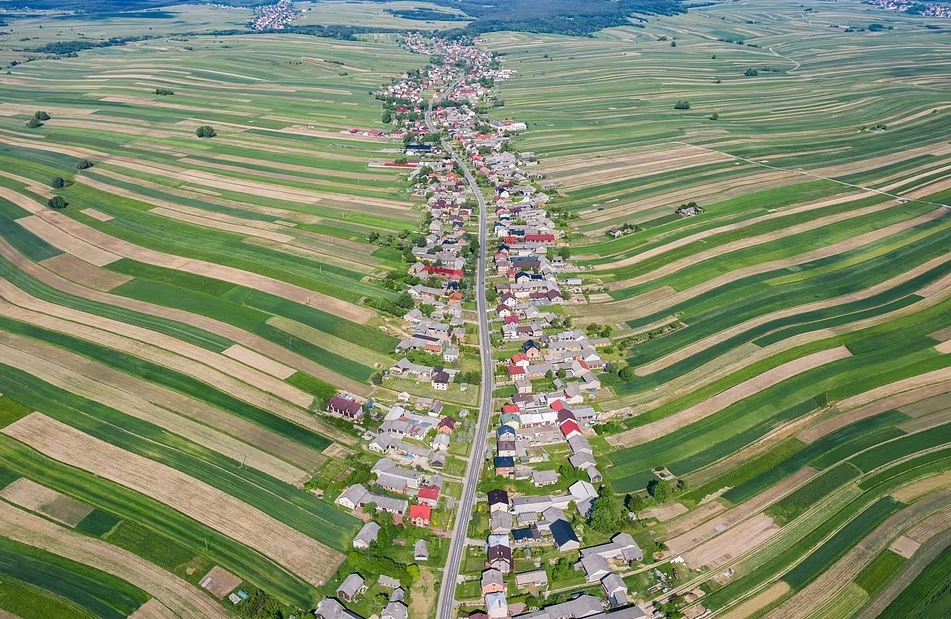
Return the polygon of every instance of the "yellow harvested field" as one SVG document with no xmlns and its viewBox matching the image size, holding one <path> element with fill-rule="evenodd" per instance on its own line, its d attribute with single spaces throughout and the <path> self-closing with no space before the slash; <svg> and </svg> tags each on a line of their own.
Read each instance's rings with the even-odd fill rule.
<svg viewBox="0 0 951 619">
<path fill-rule="evenodd" d="M 15 221 L 20 225 L 53 246 L 81 260 L 98 267 L 107 265 L 120 259 L 118 255 L 102 249 L 93 244 L 68 234 L 47 219 L 37 216 L 28 216 Z M 46 217 L 51 218 L 55 214 L 51 213 Z"/>
<path fill-rule="evenodd" d="M 911 558 L 921 545 L 918 541 L 902 535 L 895 539 L 895 541 L 890 545 L 889 549 L 893 552 L 907 559 Z"/>
<path fill-rule="evenodd" d="M 287 243 L 294 240 L 293 236 L 262 229 L 255 226 L 228 223 L 215 218 L 207 217 L 185 212 L 179 209 L 170 209 L 162 207 L 157 207 L 150 210 L 150 213 L 183 222 L 227 232 L 266 239 L 280 243 Z"/>
<path fill-rule="evenodd" d="M 752 616 L 756 615 L 758 611 L 771 605 L 791 591 L 791 587 L 784 581 L 779 581 L 774 583 L 764 590 L 747 599 L 738 605 L 728 610 L 722 617 L 725 619 L 747 619 Z"/>
<path fill-rule="evenodd" d="M 843 400 L 839 404 L 842 409 L 849 409 L 864 405 L 884 398 L 910 391 L 919 389 L 926 386 L 941 383 L 945 383 L 951 379 L 951 368 L 941 368 L 927 373 L 896 381 Z"/>
<path fill-rule="evenodd" d="M 11 483 L 0 492 L 0 497 L 7 501 L 30 511 L 41 514 L 68 526 L 72 528 L 93 511 L 93 507 L 87 504 L 53 490 L 26 478 L 19 478 Z"/>
<path fill-rule="evenodd" d="M 772 242 L 790 236 L 819 228 L 867 214 L 895 208 L 895 204 L 887 202 L 860 209 L 813 219 L 797 225 L 785 227 L 770 233 L 758 236 L 747 236 L 740 240 L 697 253 L 679 260 L 671 261 L 645 274 L 628 279 L 612 282 L 608 288 L 615 290 L 641 285 L 669 275 L 704 261 L 732 252 Z"/>
<path fill-rule="evenodd" d="M 892 540 L 910 522 L 915 522 L 932 514 L 943 507 L 951 493 L 945 493 L 913 504 L 892 515 L 846 552 L 844 556 L 783 604 L 765 616 L 770 619 L 808 619 L 815 617 L 820 608 L 831 602 L 835 595 L 851 582 L 878 554 L 887 548 Z"/>
<path fill-rule="evenodd" d="M 655 422 L 623 432 L 608 439 L 612 445 L 626 447 L 645 443 L 714 414 L 741 400 L 807 371 L 852 356 L 847 347 L 841 346 L 818 352 L 788 362 L 745 381 L 685 410 Z"/>
<path fill-rule="evenodd" d="M 640 512 L 639 516 L 641 520 L 650 519 L 656 519 L 660 522 L 665 522 L 683 514 L 688 511 L 686 507 L 678 502 L 655 507 Z"/>
<path fill-rule="evenodd" d="M 176 619 L 176 615 L 159 601 L 154 597 L 145 603 L 129 616 L 128 619 Z"/>
<path fill-rule="evenodd" d="M 274 396 L 301 408 L 308 408 L 313 400 L 313 396 L 271 376 L 222 355 L 158 332 L 41 300 L 28 295 L 5 280 L 0 279 L 0 298 L 5 299 L 10 312 L 26 321 L 107 345 L 170 367 L 174 366 L 203 381 L 236 390 L 246 400 L 268 401 L 263 406 L 273 406 L 270 400 Z"/>
<path fill-rule="evenodd" d="M 945 471 L 945 472 L 920 479 L 906 485 L 903 485 L 890 493 L 897 500 L 904 503 L 910 503 L 928 494 L 942 489 L 951 488 L 951 471 Z"/>
<path fill-rule="evenodd" d="M 674 250 L 711 237 L 745 228 L 758 223 L 849 202 L 871 196 L 871 192 L 859 194 L 851 194 L 778 211 L 765 215 L 695 233 L 648 250 L 640 252 L 633 256 L 604 265 L 604 269 L 596 266 L 595 270 L 609 270 L 641 263 L 652 258 Z"/>
<path fill-rule="evenodd" d="M 84 470 L 129 488 L 161 502 L 260 552 L 312 584 L 321 587 L 333 574 L 344 556 L 264 513 L 205 483 L 172 468 L 137 455 L 85 434 L 71 427 L 38 413 L 33 413 L 2 429 L 3 433 L 22 442 L 50 458 Z"/>
<path fill-rule="evenodd" d="M 316 453 L 245 420 L 234 417 L 200 402 L 124 374 L 117 370 L 47 344 L 6 333 L 0 333 L 0 366 L 10 366 L 31 374 L 44 381 L 120 411 L 134 418 L 141 419 L 194 442 L 291 484 L 299 483 L 308 476 L 305 470 L 288 462 L 298 462 L 309 470 L 323 461 Z"/>
<path fill-rule="evenodd" d="M 712 499 L 702 503 L 695 509 L 680 517 L 673 520 L 667 525 L 666 530 L 667 534 L 671 537 L 681 535 L 699 526 L 704 522 L 725 511 L 726 507 L 719 501 Z"/>
<path fill-rule="evenodd" d="M 44 237 L 39 230 L 64 243 L 76 244 L 75 251 L 90 251 L 90 263 L 97 264 L 92 260 L 97 258 L 103 262 L 98 267 L 123 257 L 132 259 L 152 265 L 184 271 L 248 287 L 306 305 L 312 306 L 355 322 L 364 323 L 375 315 L 373 310 L 266 276 L 213 263 L 176 256 L 141 247 L 109 235 L 58 213 L 54 213 L 22 195 L 0 187 L 0 196 L 8 199 L 39 215 L 44 223 L 34 223 L 37 229 L 32 231 L 58 247 L 54 239 Z M 35 222 L 35 218 L 30 217 L 25 219 Z"/>
<path fill-rule="evenodd" d="M 950 504 L 918 522 L 905 531 L 905 535 L 920 544 L 924 544 L 936 536 L 944 536 L 951 528 L 951 504 Z"/>
<path fill-rule="evenodd" d="M 687 290 L 675 291 L 668 287 L 659 290 L 671 291 L 666 294 L 660 294 L 658 290 L 652 290 L 641 295 L 610 303 L 605 303 L 589 310 L 579 310 L 579 314 L 594 316 L 612 317 L 623 316 L 628 320 L 640 318 L 664 311 L 717 288 L 742 278 L 833 256 L 885 239 L 893 237 L 904 231 L 946 215 L 946 210 L 937 209 L 924 215 L 875 230 L 795 257 L 760 263 L 719 276 Z"/>
<path fill-rule="evenodd" d="M 804 442 L 811 443 L 835 431 L 862 419 L 878 415 L 889 410 L 902 408 L 908 405 L 951 391 L 951 384 L 939 382 L 885 397 L 875 401 L 850 409 L 805 430 L 796 437 Z M 841 404 L 835 408 L 841 410 L 845 407 Z"/>
<path fill-rule="evenodd" d="M 0 254 L 21 270 L 52 288 L 83 298 L 169 319 L 175 321 L 193 325 L 262 353 L 280 362 L 362 396 L 368 396 L 370 391 L 367 385 L 343 376 L 307 358 L 292 352 L 261 337 L 229 324 L 200 315 L 121 296 L 111 295 L 82 286 L 61 277 L 24 258 L 4 239 L 0 237 Z M 353 444 L 356 439 L 313 416 L 308 416 L 311 425 L 302 424 L 346 444 Z"/>
<path fill-rule="evenodd" d="M 108 222 L 114 220 L 113 216 L 107 214 L 97 210 L 93 208 L 87 208 L 80 211 L 84 214 L 94 219 L 96 219 L 102 222 Z M 80 177 L 80 182 L 84 181 L 83 177 Z"/>
<path fill-rule="evenodd" d="M 226 618 L 230 616 L 226 610 L 211 598 L 194 586 L 130 552 L 96 538 L 76 533 L 0 501 L 0 535 L 30 546 L 36 547 L 113 575 L 138 587 L 158 600 L 178 617 Z M 152 615 L 165 618 L 167 614 Z"/>
<path fill-rule="evenodd" d="M 744 503 L 689 530 L 666 541 L 669 556 L 682 555 L 687 551 L 723 533 L 764 510 L 769 506 L 817 475 L 818 471 L 810 467 L 806 467 Z"/>
<path fill-rule="evenodd" d="M 221 352 L 226 356 L 241 362 L 251 367 L 280 379 L 285 380 L 294 374 L 295 370 L 263 355 L 238 344 L 235 344 Z"/>
<path fill-rule="evenodd" d="M 44 260 L 40 264 L 61 276 L 78 284 L 102 291 L 107 292 L 133 279 L 133 277 L 97 267 L 70 254 L 62 254 L 57 256 Z"/>
<path fill-rule="evenodd" d="M 688 566 L 695 569 L 716 568 L 730 561 L 746 555 L 778 533 L 780 528 L 774 524 L 772 519 L 764 514 L 759 514 L 705 543 L 685 553 L 683 557 Z"/>
</svg>

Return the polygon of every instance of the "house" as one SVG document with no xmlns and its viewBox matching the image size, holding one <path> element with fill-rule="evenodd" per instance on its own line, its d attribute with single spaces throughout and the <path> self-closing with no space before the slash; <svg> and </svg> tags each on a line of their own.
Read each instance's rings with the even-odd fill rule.
<svg viewBox="0 0 951 619">
<path fill-rule="evenodd" d="M 363 404 L 347 394 L 334 396 L 328 403 L 328 410 L 332 413 L 350 419 L 357 421 L 362 421 L 365 415 Z"/>
<path fill-rule="evenodd" d="M 503 573 L 496 569 L 492 568 L 483 571 L 481 578 L 481 586 L 483 595 L 494 593 L 504 592 L 506 589 Z"/>
<path fill-rule="evenodd" d="M 517 547 L 533 545 L 539 543 L 542 539 L 542 533 L 537 525 L 532 525 L 530 526 L 511 530 L 512 538 L 512 544 Z"/>
<path fill-rule="evenodd" d="M 437 425 L 436 428 L 437 432 L 443 434 L 451 434 L 455 431 L 456 425 L 456 420 L 450 417 L 443 417 Z"/>
<path fill-rule="evenodd" d="M 511 440 L 497 442 L 497 455 L 503 457 L 515 457 L 517 453 L 516 442 Z"/>
<path fill-rule="evenodd" d="M 455 362 L 459 360 L 459 347 L 447 347 L 443 352 L 443 358 L 444 362 L 449 363 Z"/>
<path fill-rule="evenodd" d="M 626 606 L 628 602 L 628 588 L 620 576 L 614 573 L 610 573 L 601 580 L 602 587 L 608 599 L 609 603 L 612 607 Z"/>
<path fill-rule="evenodd" d="M 519 590 L 531 589 L 540 590 L 547 589 L 548 585 L 548 578 L 545 570 L 537 570 L 533 571 L 516 574 L 516 584 Z"/>
<path fill-rule="evenodd" d="M 559 519 L 551 523 L 550 528 L 551 533 L 554 538 L 555 545 L 559 551 L 565 552 L 580 549 L 580 542 L 569 522 L 563 519 Z"/>
<path fill-rule="evenodd" d="M 410 507 L 409 516 L 411 523 L 417 526 L 426 526 L 430 524 L 432 515 L 432 507 L 428 505 L 417 504 Z"/>
<path fill-rule="evenodd" d="M 368 494 L 368 490 L 363 486 L 359 484 L 354 484 L 346 489 L 335 501 L 335 503 L 344 507 L 352 510 L 364 504 L 361 500 Z"/>
<path fill-rule="evenodd" d="M 407 619 L 409 614 L 407 606 L 401 602 L 397 601 L 390 601 L 380 615 L 380 619 Z"/>
<path fill-rule="evenodd" d="M 401 587 L 401 583 L 398 579 L 385 575 L 379 575 L 378 582 L 381 587 L 387 588 L 395 591 Z"/>
<path fill-rule="evenodd" d="M 417 541 L 414 547 L 414 560 L 419 561 L 428 561 L 429 555 L 428 550 L 428 546 L 427 541 L 422 539 Z"/>
<path fill-rule="evenodd" d="M 432 388 L 439 391 L 448 391 L 452 378 L 450 374 L 444 370 L 437 370 L 432 374 L 431 384 Z"/>
<path fill-rule="evenodd" d="M 508 546 L 502 545 L 497 545 L 488 548 L 488 563 L 489 567 L 496 569 L 503 573 L 507 573 L 511 572 L 512 564 L 512 551 Z"/>
<path fill-rule="evenodd" d="M 576 421 L 571 419 L 567 419 L 560 424 L 561 431 L 566 440 L 574 436 L 582 436 L 581 430 Z"/>
<path fill-rule="evenodd" d="M 618 533 L 613 537 L 611 542 L 597 546 L 586 548 L 581 550 L 581 554 L 582 558 L 595 555 L 601 556 L 605 559 L 624 565 L 643 560 L 643 552 L 632 536 L 626 533 Z"/>
<path fill-rule="evenodd" d="M 510 512 L 497 510 L 490 512 L 490 532 L 494 534 L 504 534 L 508 533 L 512 530 L 514 518 Z"/>
<path fill-rule="evenodd" d="M 557 471 L 545 470 L 534 470 L 532 473 L 532 480 L 535 487 L 542 487 L 557 484 L 559 477 Z"/>
<path fill-rule="evenodd" d="M 323 619 L 363 619 L 361 616 L 346 609 L 337 599 L 326 597 L 318 604 L 315 613 L 316 617 Z"/>
<path fill-rule="evenodd" d="M 487 594 L 484 599 L 487 612 L 490 619 L 507 619 L 509 615 L 507 599 L 503 592 Z"/>
<path fill-rule="evenodd" d="M 516 438 L 516 431 L 512 426 L 508 425 L 501 425 L 497 431 L 497 436 L 499 441 L 504 441 L 509 440 L 514 441 Z M 517 413 L 517 409 L 513 412 Z"/>
<path fill-rule="evenodd" d="M 500 456 L 494 458 L 494 465 L 496 474 L 505 477 L 510 477 L 514 475 L 515 471 L 515 465 L 514 458 L 510 456 Z"/>
<path fill-rule="evenodd" d="M 582 480 L 580 481 L 576 482 L 569 487 L 570 494 L 575 498 L 576 502 L 580 502 L 589 499 L 595 499 L 599 495 L 591 483 Z"/>
<path fill-rule="evenodd" d="M 598 598 L 588 594 L 583 594 L 566 602 L 546 607 L 538 611 L 516 615 L 517 619 L 575 619 L 580 618 L 605 619 L 610 616 L 603 614 L 604 607 Z M 619 617 L 616 619 L 628 619 Z"/>
<path fill-rule="evenodd" d="M 370 544 L 376 541 L 381 528 L 379 525 L 374 522 L 367 522 L 361 529 L 355 537 L 352 543 L 353 547 L 359 549 L 364 549 L 368 548 Z"/>
<path fill-rule="evenodd" d="M 382 495 L 368 494 L 364 501 L 364 505 L 371 502 L 375 504 L 378 510 L 395 515 L 403 515 L 406 511 L 409 503 L 405 500 L 397 499 Z"/>
<path fill-rule="evenodd" d="M 429 380 L 432 376 L 434 369 L 428 366 L 416 364 L 405 358 L 399 361 L 390 369 L 390 373 L 399 376 L 413 377 L 417 380 Z"/>
<path fill-rule="evenodd" d="M 343 581 L 336 591 L 337 597 L 351 602 L 367 591 L 367 587 L 363 578 L 358 573 L 352 573 Z"/>
<path fill-rule="evenodd" d="M 487 498 L 490 512 L 503 511 L 507 512 L 509 509 L 509 499 L 506 490 L 492 490 L 487 493 Z"/>
<path fill-rule="evenodd" d="M 612 573 L 610 566 L 605 558 L 600 555 L 592 554 L 593 555 L 583 556 L 581 560 L 575 565 L 575 569 L 579 569 L 585 571 L 587 582 L 597 582 L 604 578 L 608 574 Z"/>
<path fill-rule="evenodd" d="M 440 488 L 432 486 L 428 486 L 420 489 L 417 498 L 420 503 L 428 506 L 434 508 L 437 506 L 440 495 Z"/>
</svg>

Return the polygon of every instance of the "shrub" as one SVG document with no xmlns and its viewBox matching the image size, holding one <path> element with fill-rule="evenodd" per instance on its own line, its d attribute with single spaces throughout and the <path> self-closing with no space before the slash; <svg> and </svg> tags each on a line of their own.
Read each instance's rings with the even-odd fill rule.
<svg viewBox="0 0 951 619">
<path fill-rule="evenodd" d="M 77 169 L 82 170 L 87 169 L 93 166 L 93 163 L 86 159 L 81 159 L 77 162 L 76 167 Z"/>
<path fill-rule="evenodd" d="M 744 73 L 745 76 L 749 77 L 753 77 L 758 75 L 758 70 L 755 69 L 751 67 L 749 67 Z"/>
<path fill-rule="evenodd" d="M 51 178 L 50 185 L 52 188 L 59 189 L 66 187 L 68 184 L 66 180 L 62 177 L 58 177 Z"/>
<path fill-rule="evenodd" d="M 26 127 L 33 129 L 34 128 L 38 128 L 44 125 L 36 117 L 32 117 L 26 122 Z"/>
<path fill-rule="evenodd" d="M 684 100 L 681 100 L 674 104 L 674 109 L 679 110 L 685 110 L 690 109 L 690 105 L 688 101 Z"/>
<path fill-rule="evenodd" d="M 174 93 L 171 89 L 159 87 L 161 88 L 155 88 L 154 93 L 155 95 L 166 96 L 174 95 Z"/>
<path fill-rule="evenodd" d="M 47 203 L 49 207 L 58 210 L 64 209 L 68 206 L 68 202 L 61 196 L 56 195 L 49 199 Z"/>
<path fill-rule="evenodd" d="M 212 138 L 217 135 L 216 130 L 212 127 L 208 125 L 203 125 L 196 128 L 196 133 L 197 137 L 202 138 Z"/>
<path fill-rule="evenodd" d="M 51 119 L 51 116 L 45 111 L 36 111 L 33 117 L 40 121 L 45 121 Z"/>
</svg>

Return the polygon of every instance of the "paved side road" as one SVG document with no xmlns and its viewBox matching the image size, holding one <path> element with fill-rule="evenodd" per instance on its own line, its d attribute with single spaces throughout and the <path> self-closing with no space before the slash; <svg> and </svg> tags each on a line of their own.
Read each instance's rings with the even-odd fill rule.
<svg viewBox="0 0 951 619">
<path fill-rule="evenodd" d="M 455 619 L 454 608 L 456 583 L 465 549 L 468 526 L 475 503 L 477 485 L 484 461 L 489 420 L 492 414 L 492 395 L 494 388 L 494 370 L 490 342 L 485 291 L 486 287 L 486 276 L 488 212 L 484 197 L 466 162 L 457 154 L 448 142 L 443 141 L 442 145 L 460 167 L 479 204 L 479 253 L 476 276 L 477 311 L 479 318 L 480 348 L 482 367 L 481 403 L 471 455 L 463 481 L 462 498 L 459 505 L 440 592 L 438 610 L 438 619 Z M 430 131 L 435 131 L 429 109 L 424 116 Z"/>
</svg>

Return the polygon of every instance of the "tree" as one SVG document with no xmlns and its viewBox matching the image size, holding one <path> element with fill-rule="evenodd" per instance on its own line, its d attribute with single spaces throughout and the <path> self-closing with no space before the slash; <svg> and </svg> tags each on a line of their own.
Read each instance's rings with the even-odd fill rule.
<svg viewBox="0 0 951 619">
<path fill-rule="evenodd" d="M 383 112 L 381 116 L 381 120 L 384 124 L 388 124 L 392 122 L 393 118 L 392 112 L 388 109 Z"/>
<path fill-rule="evenodd" d="M 50 198 L 47 203 L 49 207 L 58 210 L 64 209 L 68 206 L 68 202 L 61 196 L 56 195 Z"/>
<path fill-rule="evenodd" d="M 635 370 L 632 366 L 628 365 L 619 370 L 618 375 L 620 379 L 626 382 L 630 382 L 636 379 L 637 375 Z"/>
<path fill-rule="evenodd" d="M 566 246 L 562 246 L 557 250 L 557 255 L 564 260 L 569 259 L 571 254 L 570 248 Z"/>
<path fill-rule="evenodd" d="M 39 111 L 35 112 L 34 116 L 37 120 L 42 121 L 50 120 L 51 116 L 45 111 Z"/>
<path fill-rule="evenodd" d="M 196 135 L 200 138 L 211 138 L 217 136 L 216 130 L 212 127 L 208 125 L 201 125 L 196 130 Z"/>
<path fill-rule="evenodd" d="M 690 109 L 690 103 L 685 100 L 679 100 L 674 104 L 674 109 L 679 110 L 685 110 Z"/>
<path fill-rule="evenodd" d="M 590 524 L 595 530 L 605 534 L 612 534 L 618 531 L 623 525 L 625 521 L 625 517 L 623 505 L 614 494 L 607 490 L 603 490 L 603 494 L 596 499 L 591 515 Z"/>
<path fill-rule="evenodd" d="M 710 120 L 717 121 L 719 118 L 719 116 L 717 112 L 713 112 L 709 118 Z"/>
<path fill-rule="evenodd" d="M 636 513 L 641 511 L 647 507 L 645 499 L 638 493 L 626 494 L 624 503 L 628 511 Z"/>
<path fill-rule="evenodd" d="M 755 69 L 751 67 L 749 67 L 744 73 L 745 76 L 749 77 L 753 77 L 758 75 L 758 70 Z"/>
<path fill-rule="evenodd" d="M 662 503 L 669 501 L 675 497 L 675 490 L 673 486 L 669 481 L 654 479 L 649 482 L 647 486 L 648 493 L 659 502 Z"/>
<path fill-rule="evenodd" d="M 63 188 L 67 186 L 67 181 L 62 177 L 57 176 L 51 179 L 50 184 L 51 188 L 59 189 Z"/>
<path fill-rule="evenodd" d="M 32 117 L 26 122 L 26 127 L 31 129 L 36 128 L 43 126 L 43 123 L 39 121 L 36 117 Z"/>
<path fill-rule="evenodd" d="M 87 169 L 93 166 L 93 163 L 86 159 L 81 159 L 77 162 L 76 167 L 77 169 L 82 170 Z"/>
<path fill-rule="evenodd" d="M 155 88 L 154 93 L 155 95 L 166 96 L 174 95 L 174 93 L 171 89 L 159 87 L 161 88 Z"/>
</svg>

